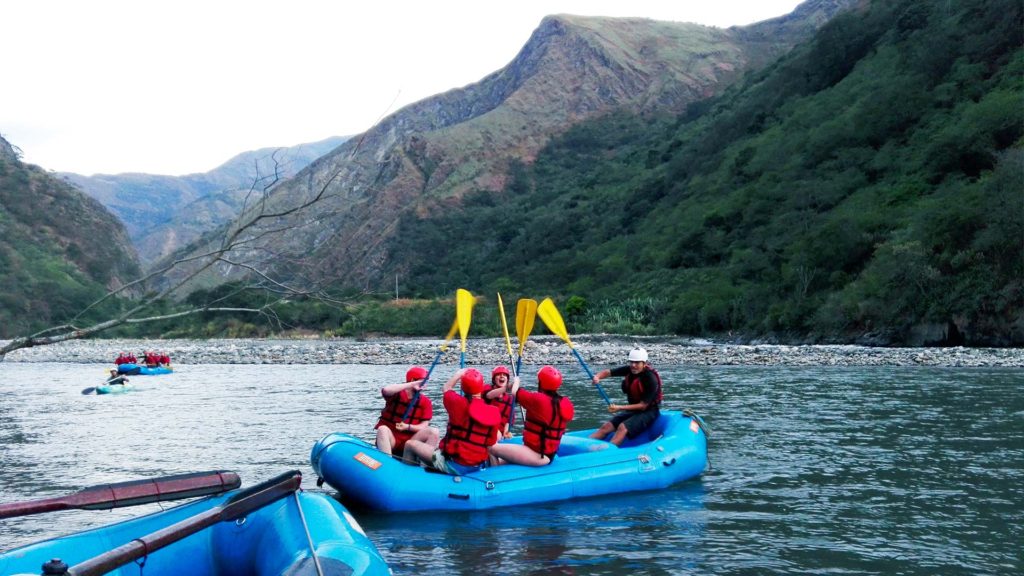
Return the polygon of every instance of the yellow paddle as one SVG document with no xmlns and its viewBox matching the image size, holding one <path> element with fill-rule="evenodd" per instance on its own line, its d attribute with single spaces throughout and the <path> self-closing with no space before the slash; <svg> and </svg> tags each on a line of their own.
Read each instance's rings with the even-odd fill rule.
<svg viewBox="0 0 1024 576">
<path fill-rule="evenodd" d="M 540 304 L 537 311 L 543 321 L 550 331 L 563 339 L 593 382 L 594 375 L 582 357 L 574 347 L 569 337 L 563 320 L 559 312 L 550 298 L 546 298 Z M 610 406 L 611 404 L 610 400 L 599 383 L 594 383 L 606 403 Z"/>
<path fill-rule="evenodd" d="M 456 318 L 461 342 L 460 368 L 465 367 L 465 362 L 466 340 L 471 325 L 472 309 L 475 304 L 475 300 L 471 293 L 467 290 L 459 288 L 456 293 L 456 300 L 457 314 Z"/>
<path fill-rule="evenodd" d="M 515 367 L 517 374 L 521 367 L 522 358 L 526 342 L 534 326 L 538 305 L 536 301 L 532 299 L 520 299 L 517 304 L 516 324 L 517 330 L 517 336 L 519 344 L 518 351 L 518 356 Z"/>
</svg>

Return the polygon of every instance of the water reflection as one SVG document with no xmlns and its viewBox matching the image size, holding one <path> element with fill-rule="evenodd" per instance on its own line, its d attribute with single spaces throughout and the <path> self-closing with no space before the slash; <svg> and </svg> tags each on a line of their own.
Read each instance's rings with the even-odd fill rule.
<svg viewBox="0 0 1024 576">
<path fill-rule="evenodd" d="M 422 573 L 439 569 L 456 574 L 552 574 L 653 573 L 695 569 L 700 563 L 707 517 L 704 486 L 699 480 L 684 483 L 661 492 L 632 493 L 532 506 L 504 508 L 474 512 L 364 515 L 359 519 L 398 573 Z"/>
</svg>

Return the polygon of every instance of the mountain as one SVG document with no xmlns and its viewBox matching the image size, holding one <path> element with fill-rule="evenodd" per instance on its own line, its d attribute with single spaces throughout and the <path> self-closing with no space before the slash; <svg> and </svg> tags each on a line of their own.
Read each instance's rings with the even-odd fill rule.
<svg viewBox="0 0 1024 576">
<path fill-rule="evenodd" d="M 122 287 L 124 282 L 137 278 L 140 273 L 138 261 L 122 224 L 98 202 L 36 166 L 24 164 L 12 145 L 0 136 L 0 338 L 28 334 L 56 323 L 68 322 L 79 312 L 110 290 Z M 94 312 L 101 313 L 107 309 L 101 306 Z"/>
<path fill-rule="evenodd" d="M 332 137 L 321 141 L 284 148 L 266 148 L 241 153 L 211 171 L 183 176 L 170 176 L 133 173 L 85 176 L 71 173 L 59 173 L 59 175 L 102 203 L 123 221 L 143 263 L 149 263 L 171 253 L 199 237 L 202 233 L 220 226 L 236 217 L 253 190 L 263 193 L 263 188 L 293 176 L 311 162 L 346 141 L 348 137 Z"/>
<path fill-rule="evenodd" d="M 316 279 L 350 287 L 381 287 L 396 274 L 407 275 L 409 269 L 389 267 L 389 242 L 396 237 L 398 223 L 407 217 L 428 219 L 462 206 L 467 195 L 485 190 L 504 195 L 523 167 L 531 164 L 546 144 L 576 124 L 618 111 L 652 117 L 680 114 L 692 104 L 720 93 L 746 72 L 761 67 L 814 33 L 815 29 L 839 11 L 853 4 L 853 0 L 810 0 L 791 16 L 743 28 L 718 29 L 694 24 L 560 15 L 545 18 L 512 63 L 474 84 L 414 103 L 390 116 L 358 138 L 345 143 L 272 192 L 267 204 L 272 210 L 319 196 L 313 205 L 286 218 L 266 222 L 266 227 L 288 227 L 287 234 L 265 235 L 250 243 L 249 263 L 264 269 L 268 264 Z M 244 271 L 238 267 L 221 270 L 223 282 Z"/>
<path fill-rule="evenodd" d="M 575 323 L 590 331 L 634 330 L 793 342 L 851 342 L 896 345 L 1024 345 L 1024 5 L 1020 0 L 905 1 L 878 0 L 828 22 L 812 39 L 718 95 L 669 120 L 622 114 L 581 123 L 550 142 L 504 191 L 468 194 L 460 206 L 430 217 L 403 216 L 386 248 L 382 269 L 402 271 L 402 284 L 414 295 L 439 295 L 461 285 L 482 293 L 574 296 Z"/>
</svg>

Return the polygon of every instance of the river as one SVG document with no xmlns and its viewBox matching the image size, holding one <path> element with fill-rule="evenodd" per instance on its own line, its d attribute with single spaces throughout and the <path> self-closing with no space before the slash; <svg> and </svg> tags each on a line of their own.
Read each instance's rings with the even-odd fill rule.
<svg viewBox="0 0 1024 576">
<path fill-rule="evenodd" d="M 710 467 L 701 478 L 661 491 L 479 512 L 402 515 L 356 515 L 396 574 L 905 574 L 1021 574 L 1024 533 L 1024 370 L 1017 368 L 746 366 L 702 367 L 661 365 L 668 408 L 693 408 L 711 425 Z M 172 375 L 132 378 L 137 389 L 121 395 L 81 395 L 81 390 L 102 380 L 104 364 L 0 362 L 0 502 L 59 495 L 95 484 L 192 471 L 226 469 L 238 472 L 246 486 L 293 468 L 303 472 L 305 489 L 317 490 L 308 455 L 314 441 L 331 431 L 357 433 L 368 439 L 381 405 L 379 386 L 401 380 L 406 365 L 324 365 L 180 364 Z M 102 512 L 69 511 L 0 521 L 0 550 L 156 509 L 151 506 Z M 564 365 L 565 391 L 578 406 L 572 429 L 594 427 L 602 420 L 604 403 L 576 365 Z M 441 365 L 431 388 L 433 397 L 453 367 Z M 616 399 L 616 384 L 606 380 L 606 390 Z"/>
</svg>

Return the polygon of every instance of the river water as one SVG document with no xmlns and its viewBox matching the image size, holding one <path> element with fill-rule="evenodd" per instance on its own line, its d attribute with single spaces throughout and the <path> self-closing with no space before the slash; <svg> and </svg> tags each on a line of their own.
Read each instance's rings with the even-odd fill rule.
<svg viewBox="0 0 1024 576">
<path fill-rule="evenodd" d="M 1019 574 L 1024 566 L 1024 370 L 1012 368 L 795 367 L 717 367 L 661 366 L 668 408 L 693 408 L 711 425 L 710 467 L 700 479 L 661 491 L 479 512 L 357 516 L 396 574 L 903 574 Z M 406 366 L 328 365 L 178 365 L 173 375 L 132 378 L 137 389 L 120 395 L 81 395 L 82 388 L 100 383 L 107 366 L 92 364 L 0 362 L 0 502 L 60 495 L 95 484 L 194 471 L 226 469 L 238 472 L 247 486 L 293 468 L 304 472 L 304 489 L 317 490 L 308 455 L 314 441 L 332 430 L 360 434 L 369 440 L 380 407 L 379 386 L 401 380 Z M 153 510 L 151 506 L 102 512 L 69 511 L 0 521 L 0 550 Z M 572 429 L 595 427 L 603 417 L 603 402 L 577 366 L 560 366 L 570 377 L 563 389 L 578 406 Z M 433 398 L 453 367 L 439 366 L 431 390 Z M 610 380 L 604 383 L 613 400 L 620 396 Z"/>
</svg>

